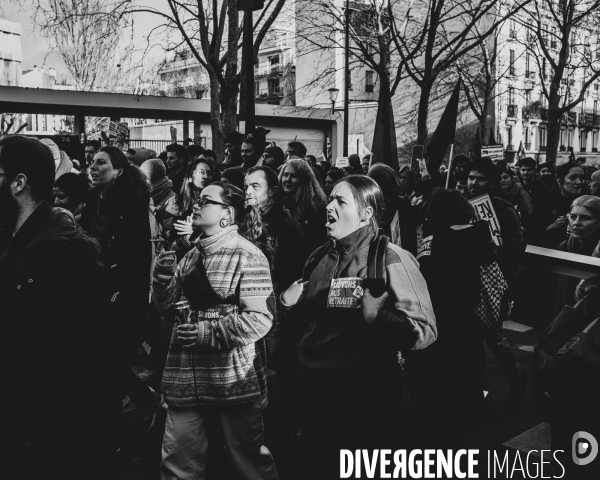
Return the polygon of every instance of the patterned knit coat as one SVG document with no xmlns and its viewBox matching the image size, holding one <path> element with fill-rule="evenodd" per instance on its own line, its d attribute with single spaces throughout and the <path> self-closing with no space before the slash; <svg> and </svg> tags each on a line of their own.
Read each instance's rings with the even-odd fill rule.
<svg viewBox="0 0 600 480">
<path fill-rule="evenodd" d="M 178 264 L 166 262 L 157 257 L 153 277 L 153 292 L 156 304 L 163 311 L 171 309 L 175 303 L 184 298 L 182 287 L 183 275 L 199 261 L 203 262 L 211 286 L 222 299 L 236 294 L 239 306 L 223 304 L 198 312 L 199 333 L 196 346 L 185 348 L 177 341 L 176 326 L 174 327 L 163 378 L 162 388 L 168 405 L 177 407 L 237 405 L 266 399 L 266 346 L 264 338 L 272 326 L 275 309 L 275 302 L 268 261 L 259 248 L 238 234 L 236 226 L 231 226 L 212 236 L 201 240 Z"/>
</svg>

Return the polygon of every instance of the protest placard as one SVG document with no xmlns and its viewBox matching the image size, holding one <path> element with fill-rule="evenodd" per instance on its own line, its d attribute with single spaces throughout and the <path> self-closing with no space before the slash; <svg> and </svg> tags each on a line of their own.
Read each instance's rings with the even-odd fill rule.
<svg viewBox="0 0 600 480">
<path fill-rule="evenodd" d="M 502 245 L 501 231 L 499 223 L 489 195 L 487 194 L 468 200 L 474 208 L 478 219 L 487 221 L 491 231 L 492 238 L 498 246 Z"/>
<path fill-rule="evenodd" d="M 503 145 L 492 145 L 488 146 L 481 146 L 481 156 L 489 158 L 493 160 L 500 160 L 504 158 L 504 149 Z"/>
<path fill-rule="evenodd" d="M 338 157 L 336 158 L 335 167 L 340 168 L 350 167 L 349 166 L 349 161 L 348 157 Z"/>
</svg>

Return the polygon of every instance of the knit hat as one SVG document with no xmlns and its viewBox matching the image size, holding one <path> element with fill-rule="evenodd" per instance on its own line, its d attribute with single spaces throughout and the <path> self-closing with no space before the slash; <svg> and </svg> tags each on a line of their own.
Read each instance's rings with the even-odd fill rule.
<svg viewBox="0 0 600 480">
<path fill-rule="evenodd" d="M 265 153 L 273 157 L 276 161 L 278 166 L 284 163 L 285 155 L 283 151 L 280 147 L 276 146 L 272 146 L 274 147 L 269 147 L 264 150 L 264 154 Z"/>
<path fill-rule="evenodd" d="M 61 160 L 60 150 L 56 143 L 50 139 L 46 138 L 39 140 L 50 149 L 54 158 L 55 166 L 55 171 L 57 170 Z"/>
<path fill-rule="evenodd" d="M 236 145 L 241 145 L 244 138 L 244 135 L 239 132 L 231 132 L 225 137 L 224 142 L 225 143 L 232 143 Z"/>
<path fill-rule="evenodd" d="M 166 177 L 166 169 L 162 161 L 159 159 L 154 158 L 154 159 L 147 160 L 140 166 L 140 170 L 145 174 L 152 184 L 153 184 Z"/>
<path fill-rule="evenodd" d="M 154 150 L 148 149 L 141 147 L 132 149 L 129 150 L 133 150 L 132 157 L 133 157 L 133 161 L 138 167 L 142 165 L 146 160 L 157 158 L 157 154 Z"/>
<path fill-rule="evenodd" d="M 225 169 L 221 175 L 221 178 L 225 178 L 228 182 L 239 188 L 240 190 L 244 191 L 244 181 L 245 175 L 244 171 L 242 167 L 232 167 L 232 168 Z"/>
</svg>

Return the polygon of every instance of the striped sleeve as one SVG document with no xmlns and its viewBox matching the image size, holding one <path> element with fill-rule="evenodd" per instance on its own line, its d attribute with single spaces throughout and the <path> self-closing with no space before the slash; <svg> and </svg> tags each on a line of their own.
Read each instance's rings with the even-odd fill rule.
<svg viewBox="0 0 600 480">
<path fill-rule="evenodd" d="M 229 350 L 254 343 L 264 337 L 269 331 L 273 323 L 276 306 L 268 261 L 260 251 L 246 252 L 241 258 L 243 264 L 239 287 L 239 311 L 228 315 L 217 320 L 199 322 L 198 345 L 219 350 Z"/>
<path fill-rule="evenodd" d="M 161 313 L 167 311 L 172 308 L 174 304 L 178 301 L 181 295 L 181 286 L 182 270 L 184 263 L 186 263 L 187 255 L 178 265 L 174 256 L 170 258 L 163 258 L 157 256 L 155 262 L 152 281 L 152 293 L 154 301 Z"/>
</svg>

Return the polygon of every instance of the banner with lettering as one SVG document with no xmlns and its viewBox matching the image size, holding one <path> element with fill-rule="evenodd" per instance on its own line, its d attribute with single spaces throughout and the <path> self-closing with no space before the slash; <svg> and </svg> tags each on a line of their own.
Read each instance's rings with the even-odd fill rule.
<svg viewBox="0 0 600 480">
<path fill-rule="evenodd" d="M 488 194 L 486 194 L 469 200 L 469 203 L 474 207 L 478 220 L 483 220 L 487 221 L 489 226 L 492 237 L 496 245 L 501 246 L 502 242 L 500 226 L 490 198 Z"/>
</svg>

